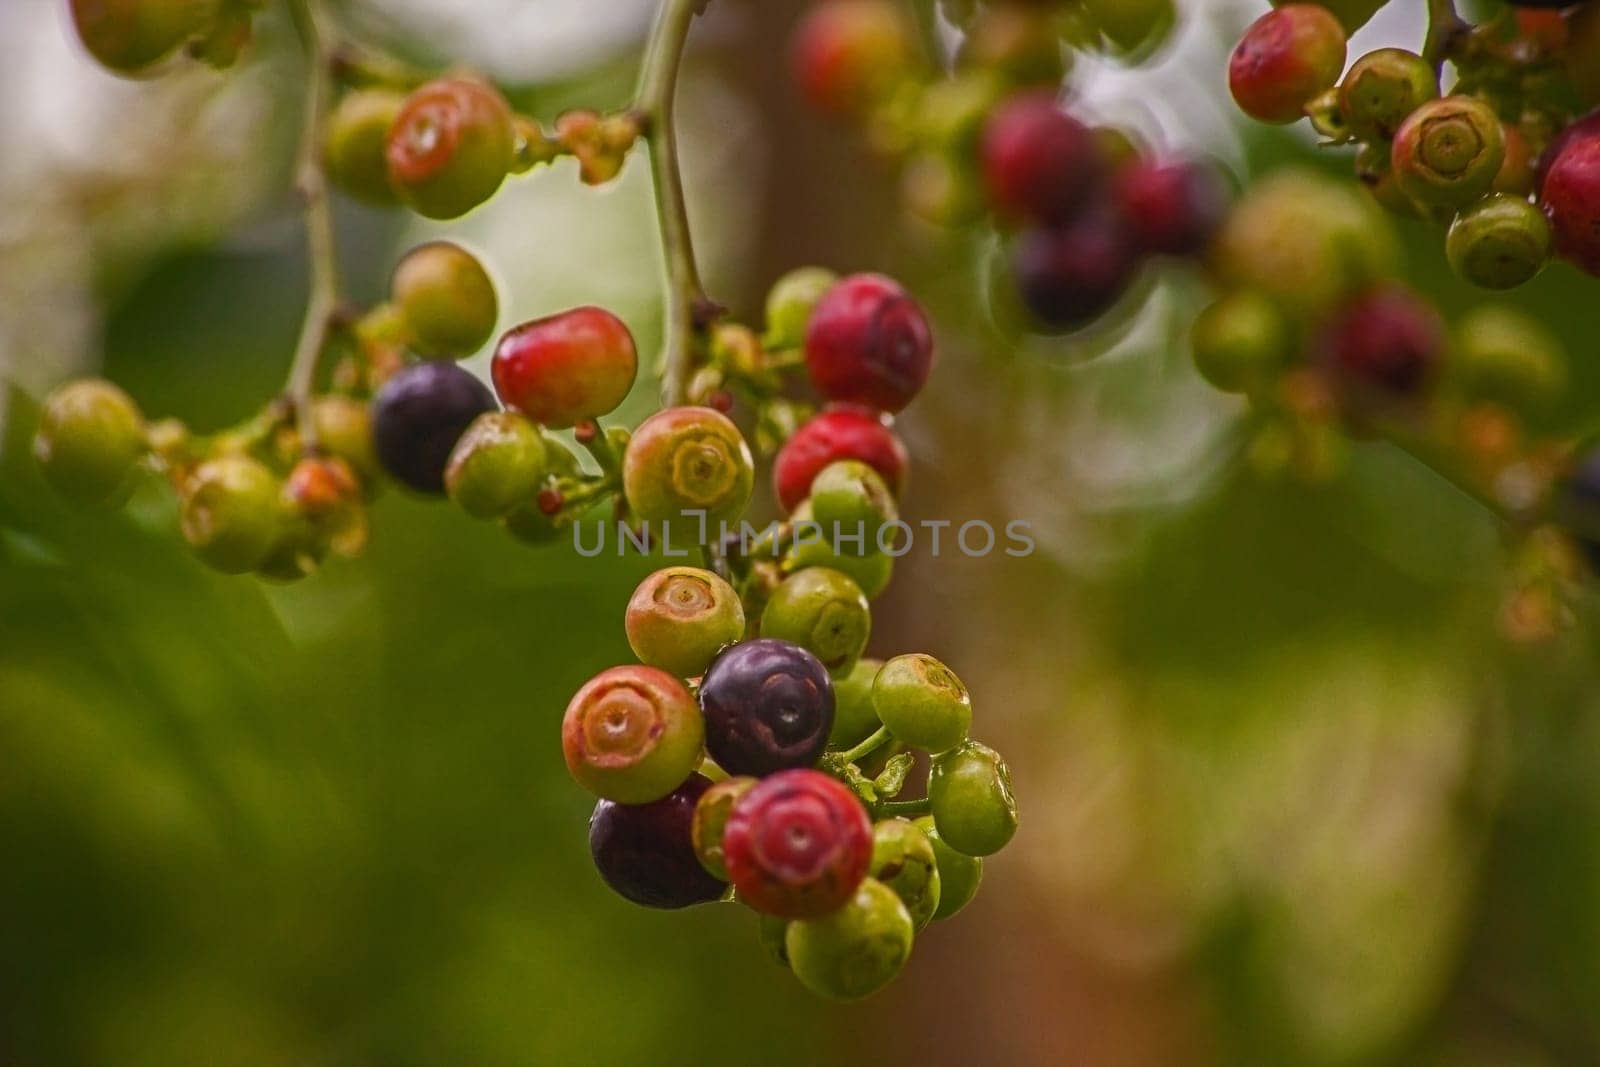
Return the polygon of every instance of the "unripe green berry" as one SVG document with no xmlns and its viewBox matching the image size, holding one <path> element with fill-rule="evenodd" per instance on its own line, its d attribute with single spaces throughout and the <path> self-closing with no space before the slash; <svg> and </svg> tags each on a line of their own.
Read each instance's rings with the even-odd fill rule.
<svg viewBox="0 0 1600 1067">
<path fill-rule="evenodd" d="M 970 741 L 935 758 L 930 769 L 928 792 L 934 820 L 940 836 L 952 849 L 970 856 L 987 856 L 1002 849 L 1016 832 L 1018 821 L 1017 807 L 1012 793 L 1009 770 L 997 752 L 982 744 Z"/>
<path fill-rule="evenodd" d="M 433 241 L 411 249 L 398 263 L 391 281 L 391 299 L 406 320 L 414 349 L 426 358 L 469 356 L 483 347 L 494 334 L 498 316 L 498 301 L 494 283 L 479 260 L 464 248 L 447 241 Z"/>
<path fill-rule="evenodd" d="M 873 680 L 881 667 L 883 661 L 862 657 L 848 672 L 834 681 L 835 713 L 827 747 L 836 750 L 847 750 L 865 740 L 882 727 L 871 700 Z"/>
<path fill-rule="evenodd" d="M 874 551 L 881 527 L 899 517 L 894 498 L 880 474 L 868 464 L 855 460 L 839 460 L 822 469 L 812 482 L 810 498 L 813 520 L 822 526 L 824 537 L 838 549 L 863 556 Z M 852 539 L 842 544 L 837 537 L 841 533 Z M 854 539 L 858 533 L 861 537 L 859 549 Z"/>
<path fill-rule="evenodd" d="M 1459 95 L 1426 102 L 1413 111 L 1395 133 L 1392 152 L 1393 166 L 1401 190 L 1422 204 L 1461 207 L 1488 193 L 1505 159 L 1505 140 L 1501 122 L 1491 106 L 1475 97 Z"/>
<path fill-rule="evenodd" d="M 1284 316 L 1273 301 L 1253 290 L 1234 290 L 1223 295 L 1198 315 L 1191 329 L 1191 342 L 1196 368 L 1205 379 L 1217 388 L 1228 392 L 1253 393 L 1268 385 L 1287 363 L 1292 353 L 1292 333 Z"/>
<path fill-rule="evenodd" d="M 785 968 L 790 966 L 786 942 L 786 936 L 791 920 L 759 912 L 758 936 L 761 944 L 775 963 Z"/>
<path fill-rule="evenodd" d="M 637 587 L 626 609 L 625 626 L 629 644 L 641 661 L 684 678 L 702 675 L 720 650 L 740 640 L 745 630 L 745 614 L 738 594 L 728 582 L 711 571 L 685 566 L 663 568 L 650 575 Z"/>
<path fill-rule="evenodd" d="M 819 918 L 790 922 L 785 939 L 790 966 L 803 985 L 819 995 L 840 1000 L 858 1000 L 884 987 L 901 971 L 910 954 L 915 931 L 911 918 L 902 901 L 890 888 L 869 877 L 861 882 L 850 902 L 832 913 Z"/>
<path fill-rule="evenodd" d="M 898 895 L 911 917 L 914 929 L 920 931 L 930 922 L 937 909 L 941 890 L 940 877 L 933 846 L 924 832 L 908 820 L 894 817 L 877 823 L 873 829 L 873 852 L 869 876 L 883 883 Z"/>
<path fill-rule="evenodd" d="M 822 297 L 838 280 L 837 274 L 822 267 L 802 267 L 790 271 L 775 282 L 766 299 L 766 333 L 763 344 L 771 350 L 798 349 L 804 342 L 806 328 L 813 310 Z"/>
<path fill-rule="evenodd" d="M 1447 258 L 1458 275 L 1475 286 L 1493 290 L 1510 289 L 1529 281 L 1541 271 L 1550 258 L 1552 243 L 1550 226 L 1544 214 L 1525 198 L 1503 194 L 1492 194 L 1462 211 L 1450 226 L 1446 243 Z"/>
<path fill-rule="evenodd" d="M 642 423 L 629 442 L 623 461 L 623 487 L 628 504 L 635 516 L 656 528 L 665 527 L 666 536 L 679 548 L 720 537 L 719 523 L 733 523 L 744 511 L 754 487 L 754 463 L 747 443 L 731 420 L 711 408 L 681 407 L 662 410 Z"/>
<path fill-rule="evenodd" d="M 1491 401 L 1524 412 L 1534 410 L 1558 396 L 1566 380 L 1566 362 L 1561 343 L 1540 321 L 1525 313 L 1503 305 L 1481 305 L 1470 310 L 1456 323 L 1456 342 L 1449 368 L 1453 383 L 1468 399 Z"/>
<path fill-rule="evenodd" d="M 338 395 L 324 395 L 313 401 L 313 420 L 318 446 L 323 452 L 344 459 L 364 486 L 372 486 L 380 480 L 382 472 L 375 450 L 370 412 L 366 404 L 351 398 Z"/>
<path fill-rule="evenodd" d="M 535 425 L 515 412 L 500 411 L 481 414 L 468 428 L 454 447 L 445 472 L 445 485 L 449 498 L 475 519 L 500 518 L 533 501 L 548 476 L 544 439 Z"/>
<path fill-rule="evenodd" d="M 187 41 L 205 31 L 216 18 L 221 7 L 220 0 L 71 0 L 71 10 L 76 30 L 87 50 L 102 64 L 113 71 L 124 74 L 136 73 L 166 57 Z"/>
<path fill-rule="evenodd" d="M 323 159 L 328 178 L 335 186 L 357 200 L 376 206 L 390 206 L 398 203 L 398 197 L 390 183 L 385 153 L 388 134 L 406 101 L 404 95 L 387 89 L 362 89 L 346 93 L 328 117 Z"/>
<path fill-rule="evenodd" d="M 1416 54 L 1397 48 L 1382 48 L 1364 55 L 1351 65 L 1338 89 L 1339 110 L 1351 135 L 1361 141 L 1387 141 L 1393 137 L 1405 118 L 1424 102 L 1439 96 L 1438 76 L 1431 65 Z"/>
<path fill-rule="evenodd" d="M 940 879 L 940 898 L 932 917 L 933 921 L 945 920 L 959 912 L 976 896 L 982 880 L 983 861 L 980 857 L 969 856 L 952 849 L 939 835 L 932 815 L 914 819 L 914 824 L 928 837 L 934 852 Z"/>
<path fill-rule="evenodd" d="M 564 716 L 562 734 L 564 755 L 570 773 L 579 784 L 601 798 L 623 804 L 647 804 L 669 795 L 687 780 L 702 760 L 705 723 L 695 700 L 679 679 L 649 666 L 621 666 L 604 671 L 585 684 L 573 697 Z"/>
<path fill-rule="evenodd" d="M 878 718 L 898 740 L 933 753 L 954 749 L 966 739 L 972 720 L 971 700 L 966 687 L 950 669 L 934 657 L 919 653 L 899 656 L 887 661 L 875 676 L 872 689 L 872 703 Z"/>
<path fill-rule="evenodd" d="M 554 521 L 552 516 L 546 514 L 535 504 L 528 504 L 515 509 L 504 518 L 504 525 L 508 533 L 525 544 L 538 547 L 555 543 L 562 538 L 564 531 Z"/>
<path fill-rule="evenodd" d="M 238 574 L 259 569 L 278 545 L 285 526 L 278 479 L 265 465 L 247 455 L 222 455 L 200 465 L 186 480 L 181 493 L 180 527 L 184 536 L 203 562 L 225 573 Z"/>
<path fill-rule="evenodd" d="M 814 567 L 799 571 L 785 579 L 771 595 L 761 616 L 761 636 L 788 641 L 811 652 L 836 676 L 848 673 L 866 646 L 870 634 L 871 618 L 867 599 L 855 581 L 839 571 L 823 567 Z"/>
<path fill-rule="evenodd" d="M 143 417 L 134 401 L 121 389 L 105 380 L 82 380 L 66 384 L 50 395 L 43 405 L 32 449 L 46 479 L 62 495 L 83 505 L 118 506 L 131 490 L 137 466 L 148 450 Z"/>
<path fill-rule="evenodd" d="M 870 600 L 876 599 L 888 586 L 893 575 L 894 557 L 873 548 L 866 556 L 838 552 L 825 534 L 821 540 L 808 539 L 794 547 L 787 558 L 787 564 L 790 569 L 796 571 L 814 567 L 830 568 L 845 574 L 856 582 L 865 596 Z"/>
<path fill-rule="evenodd" d="M 711 786 L 697 801 L 691 824 L 691 841 L 697 858 L 706 871 L 725 883 L 730 880 L 723 851 L 723 834 L 731 811 L 740 798 L 758 783 L 757 777 L 738 776 L 725 779 Z"/>
</svg>

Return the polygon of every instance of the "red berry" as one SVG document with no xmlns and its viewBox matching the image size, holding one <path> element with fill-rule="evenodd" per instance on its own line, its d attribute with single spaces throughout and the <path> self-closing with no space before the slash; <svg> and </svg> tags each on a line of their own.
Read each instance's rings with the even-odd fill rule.
<svg viewBox="0 0 1600 1067">
<path fill-rule="evenodd" d="M 1590 274 L 1600 275 L 1600 134 L 1585 131 L 1566 140 L 1549 165 L 1540 187 L 1540 201 L 1550 224 L 1556 253 Z M 1585 125 L 1595 122 L 1592 117 L 1583 121 Z"/>
<path fill-rule="evenodd" d="M 1267 123 L 1291 123 L 1301 118 L 1306 104 L 1336 83 L 1344 67 L 1347 41 L 1343 27 L 1325 7 L 1310 3 L 1291 3 L 1265 14 L 1249 27 L 1230 57 L 1228 73 L 1230 90 L 1238 106 L 1252 117 Z"/>
<path fill-rule="evenodd" d="M 635 343 L 626 325 L 612 313 L 598 307 L 582 307 L 520 325 L 503 335 L 492 360 L 492 378 L 502 403 L 551 428 L 562 428 L 609 413 L 625 399 L 635 379 L 638 364 Z"/>
<path fill-rule="evenodd" d="M 1054 96 L 1047 92 L 1033 92 L 1014 97 L 995 110 L 984 126 L 981 144 L 982 173 L 993 207 L 1000 216 L 1009 220 L 1060 223 L 1075 216 L 1105 170 L 1100 144 L 1092 130 L 1061 110 Z"/>
<path fill-rule="evenodd" d="M 728 818 L 723 837 L 724 856 L 730 879 L 744 902 L 761 912 L 791 919 L 813 918 L 831 913 L 849 901 L 869 869 L 873 843 L 871 823 L 865 808 L 848 788 L 824 772 L 795 768 L 768 776 L 738 800 Z"/>
<path fill-rule="evenodd" d="M 1172 255 L 1196 255 L 1202 252 L 1225 215 L 1228 198 L 1214 169 L 1189 161 L 1168 162 L 1140 159 L 1119 170 L 1112 185 L 1114 202 L 1122 223 L 1136 245 L 1144 252 Z"/>
<path fill-rule="evenodd" d="M 903 486 L 908 457 L 905 447 L 894 432 L 884 424 L 876 414 L 854 407 L 834 407 L 823 411 L 803 424 L 779 451 L 774 464 L 775 487 L 782 507 L 790 512 L 809 495 L 812 482 L 821 470 L 837 460 L 858 459 L 872 467 L 882 476 L 892 492 L 898 496 Z"/>
<path fill-rule="evenodd" d="M 1110 211 L 1096 210 L 1062 229 L 1034 230 L 1019 236 L 1013 255 L 1013 270 L 1021 300 L 1041 328 L 1056 331 L 1068 331 L 1086 326 L 1111 309 L 1128 289 L 1138 264 L 1136 250 L 1121 222 Z"/>
<path fill-rule="evenodd" d="M 1445 336 L 1442 322 L 1436 310 L 1405 289 L 1390 287 L 1370 291 L 1340 309 L 1326 327 L 1322 342 L 1328 363 L 1342 384 L 1358 392 L 1404 398 L 1418 395 L 1433 379 L 1443 355 Z"/>
<path fill-rule="evenodd" d="M 1571 142 L 1600 134 L 1600 110 L 1597 110 L 1570 124 L 1553 137 L 1541 153 L 1535 165 L 1534 182 L 1534 191 L 1541 196 L 1545 178 L 1555 161 Z"/>
<path fill-rule="evenodd" d="M 895 0 L 829 0 L 815 5 L 796 29 L 792 46 L 792 63 L 796 80 L 809 102 L 825 112 L 844 115 L 858 113 L 882 99 L 909 70 L 912 54 L 912 33 Z"/>
<path fill-rule="evenodd" d="M 817 390 L 830 400 L 895 412 L 906 406 L 926 382 L 933 360 L 932 334 L 921 306 L 894 281 L 879 274 L 859 274 L 845 278 L 830 288 L 817 304 L 809 320 L 805 338 L 805 354 L 810 377 Z"/>
</svg>

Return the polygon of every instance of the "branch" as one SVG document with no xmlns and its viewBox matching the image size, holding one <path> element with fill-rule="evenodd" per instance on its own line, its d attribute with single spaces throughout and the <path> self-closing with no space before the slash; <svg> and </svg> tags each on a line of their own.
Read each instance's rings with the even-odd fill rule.
<svg viewBox="0 0 1600 1067">
<path fill-rule="evenodd" d="M 1461 18 L 1457 12 L 1454 0 L 1427 0 L 1428 10 L 1428 27 L 1422 54 L 1423 58 L 1430 62 L 1436 72 L 1441 71 L 1445 61 L 1452 57 L 1458 45 L 1466 39 L 1471 30 L 1471 25 Z"/>
</svg>

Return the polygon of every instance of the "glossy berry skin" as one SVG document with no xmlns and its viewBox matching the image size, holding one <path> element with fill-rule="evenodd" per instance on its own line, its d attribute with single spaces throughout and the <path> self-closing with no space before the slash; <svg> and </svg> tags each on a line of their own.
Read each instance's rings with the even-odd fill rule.
<svg viewBox="0 0 1600 1067">
<path fill-rule="evenodd" d="M 169 56 L 182 44 L 203 32 L 216 17 L 221 5 L 219 0 L 71 0 L 70 7 L 75 29 L 85 47 L 102 65 L 117 73 L 134 74 Z"/>
<path fill-rule="evenodd" d="M 1236 289 L 1224 294 L 1197 316 L 1191 331 L 1191 345 L 1197 370 L 1210 384 L 1225 392 L 1254 393 L 1267 386 L 1286 366 L 1292 354 L 1293 337 L 1287 320 L 1274 301 L 1253 290 Z"/>
<path fill-rule="evenodd" d="M 863 657 L 852 667 L 851 671 L 834 681 L 835 701 L 835 717 L 828 741 L 828 749 L 847 750 L 865 740 L 880 728 L 882 724 L 877 717 L 871 698 L 873 681 L 883 661 Z"/>
<path fill-rule="evenodd" d="M 544 439 L 532 423 L 514 412 L 492 411 L 479 416 L 468 428 L 452 450 L 445 473 L 445 488 L 451 500 L 474 518 L 487 519 L 501 518 L 533 500 L 550 475 Z"/>
<path fill-rule="evenodd" d="M 912 31 L 900 7 L 891 0 L 824 0 L 813 5 L 796 29 L 791 46 L 791 62 L 795 78 L 806 100 L 821 111 L 840 116 L 859 114 L 886 97 L 910 70 L 913 53 Z"/>
<path fill-rule="evenodd" d="M 867 873 L 872 853 L 872 827 L 865 809 L 851 791 L 836 779 L 812 769 L 784 770 L 762 780 L 736 803 L 725 825 L 723 840 L 724 860 L 740 900 L 759 911 L 791 920 L 829 914 L 849 901 Z"/>
<path fill-rule="evenodd" d="M 940 838 L 953 849 L 965 855 L 978 857 L 990 855 L 1002 849 L 1015 834 L 1018 823 L 1017 807 L 1011 791 L 1009 770 L 995 751 L 979 743 L 969 741 L 934 758 L 930 769 L 928 791 L 934 821 Z"/>
<path fill-rule="evenodd" d="M 391 477 L 416 491 L 429 494 L 445 493 L 445 472 L 456 444 L 477 417 L 496 408 L 492 393 L 474 376 L 451 362 L 424 362 L 403 368 L 382 385 L 372 401 L 373 433 L 379 461 Z"/>
<path fill-rule="evenodd" d="M 433 219 L 457 218 L 489 199 L 498 190 L 514 162 L 516 135 L 511 107 L 493 87 L 470 78 L 446 77 L 429 83 L 411 93 L 387 136 L 386 159 L 390 183 L 401 199 L 417 213 Z"/>
<path fill-rule="evenodd" d="M 885 663 L 874 679 L 871 697 L 876 716 L 899 741 L 932 753 L 952 749 L 966 740 L 972 717 L 970 696 L 965 686 L 951 670 L 932 656 L 918 653 L 894 657 Z"/>
<path fill-rule="evenodd" d="M 705 541 L 712 542 L 721 536 L 720 524 L 735 522 L 744 511 L 754 487 L 754 462 L 747 444 L 736 426 L 722 413 L 704 407 L 679 407 L 662 410 L 642 423 L 629 441 L 623 460 L 623 488 L 631 512 L 680 548 Z"/>
<path fill-rule="evenodd" d="M 1529 281 L 1541 271 L 1550 258 L 1552 241 L 1549 224 L 1540 210 L 1523 197 L 1503 194 L 1493 194 L 1467 207 L 1456 217 L 1449 230 L 1446 243 L 1447 258 L 1458 276 L 1483 289 L 1500 290 L 1514 288 Z"/>
<path fill-rule="evenodd" d="M 873 828 L 874 848 L 868 877 L 883 883 L 898 895 L 910 915 L 915 930 L 919 931 L 928 925 L 937 909 L 941 890 L 940 878 L 933 846 L 927 835 L 910 821 L 898 817 L 879 821 Z"/>
<path fill-rule="evenodd" d="M 867 555 L 876 552 L 880 532 L 885 524 L 899 518 L 896 503 L 881 475 L 869 465 L 858 460 L 840 460 L 825 467 L 812 482 L 810 499 L 811 518 L 822 527 L 826 541 L 839 550 L 853 555 Z M 836 532 L 850 538 L 848 542 L 836 537 Z M 859 536 L 860 545 L 853 540 Z"/>
<path fill-rule="evenodd" d="M 1343 307 L 1326 326 L 1322 342 L 1327 362 L 1341 384 L 1359 397 L 1406 399 L 1420 395 L 1433 382 L 1444 352 L 1443 326 L 1436 311 L 1419 298 L 1396 286 L 1369 291 Z"/>
<path fill-rule="evenodd" d="M 1589 274 L 1600 276 L 1600 131 L 1569 138 L 1551 160 L 1541 182 L 1540 203 L 1550 224 L 1556 251 L 1561 257 Z"/>
<path fill-rule="evenodd" d="M 131 489 L 138 463 L 148 450 L 143 416 L 132 398 L 112 383 L 102 380 L 84 380 L 68 383 L 51 394 L 43 404 L 33 446 L 34 455 L 44 475 L 55 490 L 74 502 L 97 507 L 119 506 Z"/>
<path fill-rule="evenodd" d="M 712 760 L 731 774 L 763 776 L 785 769 L 814 766 L 825 749 L 835 716 L 835 697 L 829 673 L 813 654 L 786 641 L 762 638 L 731 646 L 717 657 L 706 672 L 698 695 L 706 727 L 706 749 Z"/>
<path fill-rule="evenodd" d="M 896 498 L 903 494 L 905 475 L 909 460 L 905 447 L 896 434 L 874 413 L 851 407 L 837 407 L 824 410 L 803 424 L 780 449 L 774 462 L 774 482 L 781 506 L 790 513 L 810 494 L 813 479 L 826 467 L 839 460 L 852 459 L 866 463 L 879 473 Z"/>
<path fill-rule="evenodd" d="M 834 272 L 822 267 L 801 267 L 790 271 L 776 281 L 768 294 L 765 305 L 766 333 L 763 340 L 765 347 L 773 351 L 802 347 L 812 313 L 823 297 L 840 280 Z"/>
<path fill-rule="evenodd" d="M 865 648 L 870 635 L 871 619 L 867 598 L 855 581 L 839 571 L 824 567 L 809 567 L 790 575 L 772 593 L 762 613 L 761 635 L 799 645 L 817 657 L 831 674 L 843 674 L 849 671 Z"/>
<path fill-rule="evenodd" d="M 1378 142 L 1392 139 L 1402 123 L 1418 106 L 1439 96 L 1438 76 L 1429 63 L 1414 53 L 1398 48 L 1383 48 L 1367 53 L 1354 62 L 1340 84 L 1338 94 L 1340 114 L 1352 134 L 1361 141 Z"/>
<path fill-rule="evenodd" d="M 641 661 L 683 678 L 700 676 L 720 651 L 743 637 L 746 616 L 739 595 L 727 581 L 709 570 L 676 565 L 656 571 L 641 582 L 630 599 L 625 616 L 625 629 L 630 646 Z M 735 769 L 721 763 L 725 770 Z"/>
<path fill-rule="evenodd" d="M 1344 28 L 1326 8 L 1312 3 L 1290 3 L 1259 18 L 1246 31 L 1230 57 L 1228 72 L 1229 87 L 1237 104 L 1246 114 L 1262 122 L 1281 124 L 1294 122 L 1303 117 L 1304 108 L 1312 99 L 1336 83 L 1344 67 L 1347 43 Z"/>
<path fill-rule="evenodd" d="M 845 1001 L 862 999 L 881 989 L 896 977 L 910 956 L 914 934 L 912 919 L 898 896 L 883 884 L 871 878 L 864 880 L 847 902 L 832 914 L 789 925 L 785 937 L 787 955 L 796 977 L 811 991 L 827 998 Z"/>
<path fill-rule="evenodd" d="M 829 400 L 895 413 L 907 405 L 924 386 L 933 365 L 933 342 L 930 328 L 920 305 L 893 280 L 877 274 L 856 274 L 843 279 L 827 291 L 814 308 L 808 322 L 804 346 L 809 377 L 818 391 Z"/>
<path fill-rule="evenodd" d="M 449 241 L 433 241 L 411 249 L 399 262 L 390 283 L 391 299 L 405 319 L 415 351 L 426 357 L 463 357 L 477 352 L 493 335 L 499 311 L 496 289 L 483 265 L 471 252 Z"/>
<path fill-rule="evenodd" d="M 983 871 L 983 861 L 980 857 L 969 856 L 952 849 L 939 835 L 934 819 L 931 815 L 917 818 L 914 823 L 927 837 L 933 849 L 940 878 L 940 897 L 932 918 L 933 922 L 948 919 L 965 907 L 976 895 L 981 883 Z"/>
<path fill-rule="evenodd" d="M 547 427 L 562 428 L 612 412 L 627 396 L 637 374 L 637 350 L 631 333 L 621 319 L 599 307 L 581 307 L 519 325 L 504 335 L 496 347 L 492 364 L 492 377 L 502 402 Z"/>
<path fill-rule="evenodd" d="M 1164 162 L 1140 158 L 1119 170 L 1112 184 L 1113 201 L 1122 224 L 1134 245 L 1143 253 L 1193 257 L 1203 252 L 1227 212 L 1228 198 L 1217 173 L 1210 167 L 1187 161 Z"/>
<path fill-rule="evenodd" d="M 379 207 L 393 206 L 399 201 L 389 181 L 386 147 L 389 132 L 404 106 L 404 94 L 384 89 L 362 89 L 345 93 L 328 117 L 323 159 L 328 178 L 336 187 L 357 200 Z"/>
<path fill-rule="evenodd" d="M 580 784 L 599 797 L 625 804 L 641 804 L 656 800 L 674 791 L 699 765 L 705 736 L 703 719 L 693 697 L 680 680 L 657 668 L 632 665 L 607 669 L 579 689 L 567 707 L 562 726 L 563 751 L 569 771 Z"/>
<path fill-rule="evenodd" d="M 255 459 L 242 455 L 222 455 L 203 463 L 186 478 L 180 494 L 180 530 L 201 561 L 226 574 L 247 573 L 263 565 L 284 529 L 284 515 L 280 505 L 280 484 L 270 469 Z"/>
<path fill-rule="evenodd" d="M 1392 166 L 1399 189 L 1421 204 L 1462 208 L 1489 192 L 1505 159 L 1505 138 L 1502 124 L 1493 109 L 1485 102 L 1471 96 L 1452 96 L 1424 103 L 1411 112 L 1397 130 L 1392 144 Z"/>
<path fill-rule="evenodd" d="M 702 795 L 696 805 L 691 824 L 691 839 L 697 857 L 704 868 L 720 881 L 726 882 L 729 877 L 724 857 L 723 837 L 727 821 L 739 799 L 757 784 L 758 779 L 746 776 L 736 776 L 716 783 Z"/>
<path fill-rule="evenodd" d="M 1088 325 L 1112 309 L 1129 288 L 1138 264 L 1135 247 L 1118 219 L 1110 212 L 1096 209 L 1061 229 L 1027 231 L 1019 236 L 1012 255 L 1012 267 L 1018 293 L 1036 328 L 1046 332 L 1069 332 Z"/>
<path fill-rule="evenodd" d="M 1012 223 L 1061 224 L 1080 214 L 1106 169 L 1098 139 L 1088 127 L 1063 111 L 1051 92 L 1032 92 L 1015 96 L 994 110 L 984 126 L 980 146 L 980 160 L 985 187 L 997 216 Z"/>
<path fill-rule="evenodd" d="M 726 886 L 704 869 L 696 856 L 691 839 L 692 818 L 699 798 L 712 786 L 709 780 L 695 773 L 666 797 L 643 805 L 627 805 L 601 799 L 590 818 L 589 840 L 591 856 L 602 878 L 610 888 L 634 904 L 659 909 L 677 909 L 720 899 Z"/>
</svg>

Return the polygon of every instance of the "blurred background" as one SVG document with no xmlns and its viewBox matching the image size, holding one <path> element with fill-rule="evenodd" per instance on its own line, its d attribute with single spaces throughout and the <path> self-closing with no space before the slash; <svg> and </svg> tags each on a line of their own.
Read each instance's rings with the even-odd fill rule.
<svg viewBox="0 0 1600 1067">
<path fill-rule="evenodd" d="M 186 553 L 161 496 L 114 517 L 75 513 L 47 492 L 26 457 L 33 397 L 71 373 L 106 373 L 149 411 L 213 429 L 240 420 L 280 387 L 306 293 L 300 221 L 286 188 L 305 72 L 283 19 L 264 16 L 252 60 L 227 76 L 189 67 L 152 82 L 117 81 L 79 52 L 60 0 L 5 0 L 0 28 L 0 373 L 9 381 L 0 454 L 0 1064 L 678 1064 L 709 1062 L 1249 1067 L 1388 1064 L 1487 1067 L 1600 1064 L 1600 720 L 1589 636 L 1512 650 L 1495 629 L 1507 571 L 1495 525 L 1466 498 L 1390 448 L 1359 443 L 1328 485 L 1262 481 L 1239 463 L 1241 406 L 1198 381 L 1182 341 L 1204 283 L 1168 273 L 1117 326 L 1062 341 L 1010 337 L 987 324 L 984 237 L 936 232 L 905 217 L 892 176 L 851 131 L 803 109 L 782 60 L 799 2 L 715 1 L 694 35 L 681 105 L 691 212 L 711 290 L 751 322 L 773 278 L 802 262 L 896 273 L 929 304 L 941 340 L 939 373 L 902 422 L 915 459 L 906 517 L 1029 522 L 1041 549 L 1030 558 L 910 555 L 875 610 L 874 655 L 924 649 L 954 665 L 974 691 L 978 735 L 1012 760 L 1023 826 L 966 913 L 923 934 L 904 978 L 867 1004 L 819 1003 L 765 958 L 752 915 L 730 906 L 648 913 L 606 892 L 587 860 L 587 795 L 568 781 L 554 738 L 567 696 L 597 669 L 627 660 L 621 607 L 653 561 L 530 549 L 458 513 L 390 491 L 378 503 L 370 552 L 291 587 L 212 575 Z M 353 295 L 376 298 L 399 249 L 439 232 L 481 248 L 502 283 L 505 325 L 580 302 L 614 307 L 652 352 L 659 337 L 658 256 L 646 169 L 637 157 L 613 186 L 583 188 L 567 162 L 511 182 L 490 206 L 445 229 L 340 202 L 340 242 Z M 625 102 L 652 0 L 351 0 L 351 24 L 422 60 L 456 58 L 487 70 L 534 115 Z M 1264 3 L 1182 0 L 1183 26 L 1141 70 L 1079 64 L 1085 109 L 1164 144 L 1209 152 L 1243 181 L 1292 162 L 1350 172 L 1298 134 L 1236 122 L 1220 73 L 1231 41 Z M 1568 340 L 1573 384 L 1551 427 L 1576 427 L 1600 398 L 1591 281 L 1558 266 L 1516 296 Z M 1406 229 L 1411 278 L 1455 312 L 1478 299 L 1446 269 L 1437 232 Z M 1421 40 L 1422 3 L 1398 0 L 1359 35 L 1351 51 Z M 643 382 L 624 416 L 650 411 L 654 386 Z"/>
</svg>

